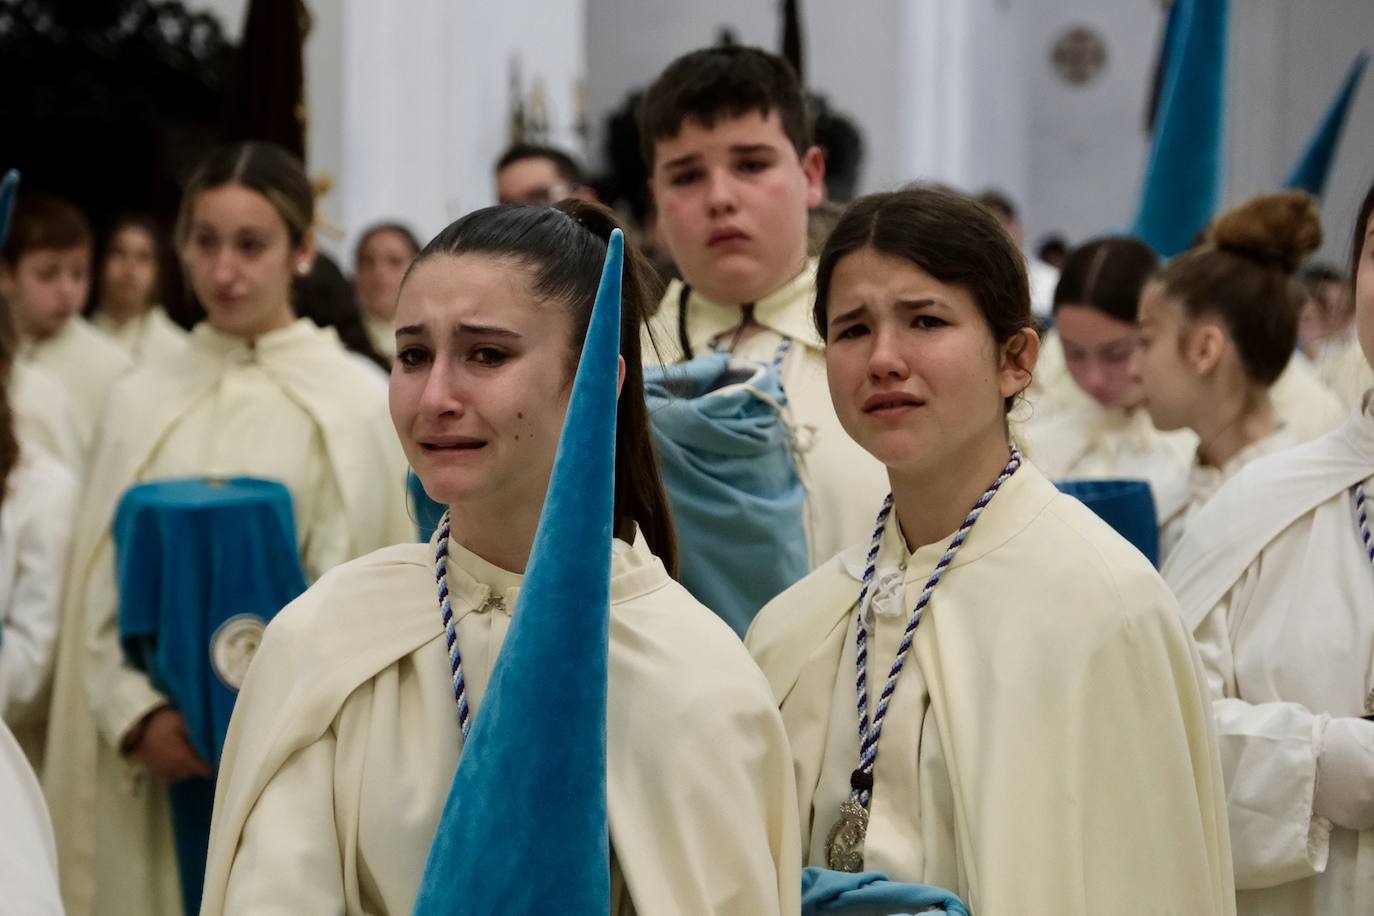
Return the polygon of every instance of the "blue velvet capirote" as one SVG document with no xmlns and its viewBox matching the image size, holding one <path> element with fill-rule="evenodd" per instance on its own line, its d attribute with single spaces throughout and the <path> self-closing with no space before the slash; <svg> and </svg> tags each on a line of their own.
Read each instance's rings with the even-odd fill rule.
<svg viewBox="0 0 1374 916">
<path fill-rule="evenodd" d="M 414 912 L 418 914 L 556 913 L 593 914 L 610 911 L 610 856 L 606 790 L 606 731 L 610 585 L 623 236 L 613 231 L 538 529 L 512 620 L 463 750 L 426 864 Z"/>
<path fill-rule="evenodd" d="M 3 245 L 6 239 L 20 179 L 20 173 L 15 169 L 9 169 L 0 181 L 0 245 Z"/>
<path fill-rule="evenodd" d="M 1229 0 L 1177 0 L 1170 12 L 1163 89 L 1133 234 L 1150 244 L 1162 256 L 1169 258 L 1189 248 L 1195 235 L 1208 225 L 1221 199 L 1225 116 L 1225 97 Z"/>
<path fill-rule="evenodd" d="M 1285 188 L 1305 190 L 1319 198 L 1323 195 L 1339 146 L 1354 98 L 1369 60 L 1368 51 L 1361 51 L 1353 62 L 1322 120 L 1318 125 L 1299 159 L 1294 165 L 1284 183 Z"/>
</svg>

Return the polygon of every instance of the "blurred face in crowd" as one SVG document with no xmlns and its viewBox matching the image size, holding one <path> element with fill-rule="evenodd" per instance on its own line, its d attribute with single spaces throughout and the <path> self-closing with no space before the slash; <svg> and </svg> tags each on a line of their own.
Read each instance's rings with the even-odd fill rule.
<svg viewBox="0 0 1374 916">
<path fill-rule="evenodd" d="M 157 250 L 155 240 L 143 227 L 135 225 L 126 225 L 118 230 L 111 239 L 104 258 L 101 291 L 105 306 L 121 314 L 132 315 L 142 313 L 152 304 L 156 293 L 157 269 Z"/>
<path fill-rule="evenodd" d="M 91 252 L 87 244 L 65 249 L 38 248 L 25 251 L 13 266 L 0 261 L 0 294 L 11 304 L 18 328 L 22 334 L 41 340 L 57 332 L 83 307 L 89 291 Z"/>
<path fill-rule="evenodd" d="M 1374 219 L 1367 222 L 1355 280 L 1355 303 L 1356 329 L 1360 344 L 1367 361 L 1374 367 Z"/>
<path fill-rule="evenodd" d="M 1061 304 L 1055 310 L 1055 330 L 1061 341 L 1068 371 L 1077 385 L 1104 408 L 1132 409 L 1142 403 L 1143 391 L 1139 376 L 1140 332 L 1135 324 L 1124 322 L 1089 305 L 1081 304 Z"/>
<path fill-rule="evenodd" d="M 1311 352 L 1313 348 L 1327 338 L 1343 334 L 1347 331 L 1354 316 L 1351 290 L 1343 283 L 1332 281 L 1324 281 L 1318 284 L 1315 294 L 1307 298 L 1300 313 L 1299 328 L 1299 339 L 1304 351 Z"/>
<path fill-rule="evenodd" d="M 813 146 L 800 158 L 784 131 L 777 110 L 764 115 L 756 111 L 735 117 L 720 117 L 710 129 L 689 118 L 675 137 L 656 142 L 650 185 L 658 212 L 659 230 L 686 282 L 707 298 L 723 304 L 749 303 L 768 296 L 796 276 L 805 266 L 808 210 L 820 204 L 824 189 L 824 162 L 820 150 Z"/>
<path fill-rule="evenodd" d="M 1010 343 L 998 346 L 980 307 L 968 290 L 939 281 L 906 259 L 864 248 L 840 258 L 830 282 L 826 339 L 827 374 L 832 399 L 843 428 L 864 448 L 896 473 L 917 474 L 946 469 L 986 449 L 1006 446 L 1005 400 L 1028 385 L 1039 344 L 1033 340 L 1013 357 Z"/>
<path fill-rule="evenodd" d="M 1163 283 L 1149 282 L 1142 293 L 1140 305 L 1141 354 L 1138 362 L 1145 406 L 1155 427 L 1167 431 L 1188 427 L 1203 392 L 1203 377 L 1194 361 L 1189 358 L 1194 329 L 1181 304 L 1168 295 Z"/>
<path fill-rule="evenodd" d="M 314 238 L 307 234 L 299 246 L 292 244 L 286 222 L 265 196 L 241 185 L 228 185 L 201 191 L 194 202 L 182 254 L 190 282 L 212 326 L 226 333 L 249 338 L 290 325 L 294 319 L 290 298 L 293 273 L 308 273 L 314 257 Z"/>
<path fill-rule="evenodd" d="M 416 253 L 404 236 L 390 230 L 378 230 L 370 235 L 359 251 L 356 269 L 356 280 L 359 298 L 369 314 L 380 321 L 390 321 L 395 313 L 397 298 L 405 271 Z"/>
<path fill-rule="evenodd" d="M 531 156 L 510 163 L 497 172 L 496 179 L 498 203 L 505 204 L 550 205 L 575 195 L 578 188 L 560 175 L 553 160 L 540 156 Z"/>
</svg>

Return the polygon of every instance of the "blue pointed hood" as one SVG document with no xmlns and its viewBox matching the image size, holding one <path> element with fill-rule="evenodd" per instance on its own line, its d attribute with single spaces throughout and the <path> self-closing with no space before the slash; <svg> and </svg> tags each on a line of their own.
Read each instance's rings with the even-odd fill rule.
<svg viewBox="0 0 1374 916">
<path fill-rule="evenodd" d="M 3 246 L 6 239 L 20 179 L 20 173 L 15 169 L 9 169 L 0 181 L 0 246 Z"/>
<path fill-rule="evenodd" d="M 1213 216 L 1221 199 L 1224 138 L 1224 107 L 1228 11 L 1228 0 L 1176 0 L 1171 16 L 1162 95 L 1133 234 L 1147 242 L 1166 258 L 1184 251 Z"/>
<path fill-rule="evenodd" d="M 1295 163 L 1284 183 L 1285 188 L 1305 190 L 1321 199 L 1332 168 L 1353 100 L 1361 81 L 1369 59 L 1369 52 L 1362 51 L 1352 63 L 1343 82 L 1299 160 Z"/>
<path fill-rule="evenodd" d="M 416 914 L 531 913 L 606 913 L 609 909 L 609 837 L 606 794 L 606 721 L 610 586 L 623 237 L 618 229 L 611 234 L 605 266 L 572 391 L 543 511 L 513 618 L 480 709 L 476 713 L 428 858 L 415 909 Z"/>
</svg>

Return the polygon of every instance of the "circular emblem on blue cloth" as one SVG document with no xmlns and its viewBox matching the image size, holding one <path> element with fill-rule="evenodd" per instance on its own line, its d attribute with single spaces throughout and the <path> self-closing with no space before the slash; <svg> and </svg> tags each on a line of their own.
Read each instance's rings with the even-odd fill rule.
<svg viewBox="0 0 1374 916">
<path fill-rule="evenodd" d="M 216 629 L 210 640 L 210 658 L 214 672 L 221 682 L 230 689 L 236 691 L 240 688 L 259 645 L 267 623 L 259 616 L 245 613 L 236 615 L 225 621 Z"/>
</svg>

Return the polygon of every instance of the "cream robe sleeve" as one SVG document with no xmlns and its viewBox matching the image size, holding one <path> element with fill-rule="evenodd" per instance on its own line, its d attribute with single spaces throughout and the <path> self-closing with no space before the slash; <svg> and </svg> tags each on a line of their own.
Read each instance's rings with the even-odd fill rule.
<svg viewBox="0 0 1374 916">
<path fill-rule="evenodd" d="M 74 475 L 52 458 L 23 458 L 13 472 L 3 505 L 5 535 L 12 535 L 12 543 L 3 546 L 13 550 L 12 577 L 4 600 L 3 629 L 0 633 L 0 717 L 9 722 L 41 712 L 33 708 L 44 692 L 54 664 L 61 609 L 62 592 L 75 515 L 78 484 Z"/>
<path fill-rule="evenodd" d="M 57 856 L 51 823 L 38 782 L 15 738 L 4 725 L 0 723 L 0 812 L 5 826 L 0 835 L 0 916 L 60 916 L 63 912 L 57 881 Z"/>
<path fill-rule="evenodd" d="M 645 651 L 620 656 L 628 664 L 644 665 L 640 671 L 626 672 L 613 658 L 615 685 L 639 683 L 644 689 L 613 691 L 609 716 L 628 718 L 635 726 L 608 747 L 608 768 L 614 779 L 608 787 L 608 806 L 616 858 L 642 915 L 672 912 L 721 916 L 790 916 L 800 909 L 800 834 L 791 756 L 784 726 L 760 673 L 739 663 L 745 654 L 735 638 L 730 646 L 720 639 L 715 654 L 701 653 L 695 672 L 680 670 L 675 678 L 662 662 L 680 653 Z M 638 633 L 641 638 L 673 635 L 667 627 Z M 684 601 L 668 608 L 687 615 L 697 610 Z M 689 646 L 695 634 L 688 630 L 680 635 Z M 714 619 L 710 625 L 728 634 Z"/>
<path fill-rule="evenodd" d="M 113 538 L 107 534 L 102 540 L 85 591 L 85 650 L 83 660 L 85 690 L 97 727 L 104 739 L 117 751 L 132 728 L 153 710 L 169 704 L 170 700 L 154 688 L 147 675 L 129 664 L 119 640 L 118 593 Z"/>
<path fill-rule="evenodd" d="M 267 783 L 245 823 L 231 865 L 222 910 L 226 914 L 321 914 L 345 912 L 346 906 L 340 845 L 323 839 L 336 837 L 333 770 L 336 751 L 333 731 L 295 752 Z"/>
<path fill-rule="evenodd" d="M 304 530 L 301 551 L 302 567 L 308 582 L 314 582 L 327 571 L 358 555 L 338 483 L 327 462 L 320 462 L 312 497 L 309 501 L 310 517 L 299 521 Z"/>
<path fill-rule="evenodd" d="M 1313 812 L 1321 720 L 1301 704 L 1292 702 L 1251 703 L 1239 698 L 1229 629 L 1232 606 L 1243 605 L 1259 579 L 1253 566 L 1193 631 L 1211 695 L 1224 777 L 1228 792 L 1228 814 L 1237 889 L 1246 890 L 1265 888 L 1312 877 L 1326 870 L 1332 824 Z"/>
</svg>

